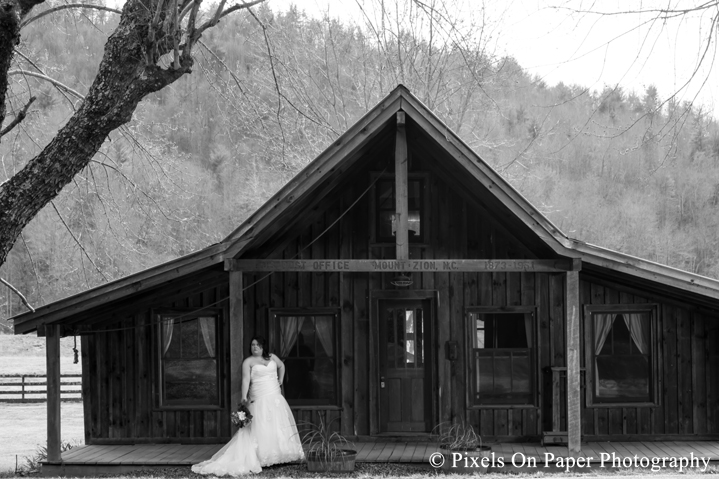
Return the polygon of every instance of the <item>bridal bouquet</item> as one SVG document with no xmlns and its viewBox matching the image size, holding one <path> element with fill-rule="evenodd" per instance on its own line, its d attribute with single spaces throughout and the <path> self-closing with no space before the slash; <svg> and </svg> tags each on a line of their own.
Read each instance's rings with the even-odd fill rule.
<svg viewBox="0 0 719 479">
<path fill-rule="evenodd" d="M 253 417 L 249 410 L 244 403 L 239 403 L 237 411 L 233 412 L 231 416 L 233 424 L 239 428 L 242 428 L 250 424 Z"/>
</svg>

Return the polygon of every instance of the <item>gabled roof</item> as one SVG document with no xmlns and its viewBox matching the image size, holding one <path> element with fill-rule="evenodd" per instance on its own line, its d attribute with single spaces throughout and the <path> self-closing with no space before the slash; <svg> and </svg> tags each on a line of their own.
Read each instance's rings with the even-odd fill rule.
<svg viewBox="0 0 719 479">
<path fill-rule="evenodd" d="M 242 257 L 262 234 L 274 231 L 282 221 L 290 217 L 297 206 L 313 192 L 321 191 L 329 180 L 341 176 L 362 154 L 382 132 L 394 127 L 395 113 L 402 111 L 437 145 L 448 154 L 477 185 L 485 188 L 517 218 L 559 256 L 581 259 L 585 265 L 630 276 L 649 283 L 656 282 L 706 299 L 719 307 L 719 281 L 666 266 L 569 238 L 486 163 L 465 143 L 403 86 L 401 84 L 350 128 L 235 230 L 219 243 L 199 251 L 38 308 L 35 312 L 27 312 L 14 317 L 16 334 L 32 332 L 39 324 L 55 322 L 110 302 L 130 297 L 186 275 L 220 264 L 226 259 Z"/>
</svg>

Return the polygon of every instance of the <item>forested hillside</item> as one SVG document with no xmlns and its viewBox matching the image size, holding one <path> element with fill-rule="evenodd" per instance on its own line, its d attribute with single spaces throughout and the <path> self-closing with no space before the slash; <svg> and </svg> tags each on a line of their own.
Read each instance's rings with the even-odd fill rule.
<svg viewBox="0 0 719 479">
<path fill-rule="evenodd" d="M 707 276 L 719 277 L 719 130 L 715 119 L 698 107 L 660 99 L 652 85 L 637 94 L 609 86 L 599 93 L 576 85 L 548 85 L 528 75 L 512 58 L 494 56 L 489 46 L 498 40 L 485 36 L 481 25 L 455 25 L 440 17 L 433 20 L 411 8 L 379 22 L 369 15 L 358 25 L 308 18 L 298 11 L 273 13 L 271 0 L 249 14 L 229 16 L 202 38 L 193 73 L 141 103 L 132 123 L 115 132 L 88 169 L 31 223 L 15 246 L 0 274 L 38 306 L 191 252 L 219 241 L 400 82 L 403 83 L 568 236 Z M 14 74 L 10 110 L 22 108 L 30 93 L 37 97 L 26 120 L 0 143 L 3 179 L 9 177 L 44 146 L 72 112 L 93 79 L 107 37 L 118 21 L 114 13 L 77 8 L 48 15 L 24 28 L 16 68 L 46 75 L 71 88 L 74 93 L 36 77 Z M 26 310 L 17 297 L 3 287 L 1 317 L 8 317 Z"/>
</svg>

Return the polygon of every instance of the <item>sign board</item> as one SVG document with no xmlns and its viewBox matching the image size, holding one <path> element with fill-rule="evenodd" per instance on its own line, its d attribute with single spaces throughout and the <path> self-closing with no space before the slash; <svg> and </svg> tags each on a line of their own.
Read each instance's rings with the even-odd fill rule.
<svg viewBox="0 0 719 479">
<path fill-rule="evenodd" d="M 454 259 L 412 260 L 353 260 L 349 259 L 285 260 L 231 260 L 225 260 L 225 269 L 231 271 L 241 271 L 264 272 L 274 271 L 299 272 L 450 272 L 564 272 L 572 269 L 572 260 L 491 259 L 483 260 Z"/>
</svg>

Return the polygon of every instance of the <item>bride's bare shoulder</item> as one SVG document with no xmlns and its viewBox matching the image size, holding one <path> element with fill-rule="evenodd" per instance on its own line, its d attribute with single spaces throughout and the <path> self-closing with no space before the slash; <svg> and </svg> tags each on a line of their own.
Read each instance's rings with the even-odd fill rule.
<svg viewBox="0 0 719 479">
<path fill-rule="evenodd" d="M 257 360 L 251 356 L 246 358 L 243 361 L 243 366 L 246 366 L 250 367 L 256 364 Z"/>
</svg>

